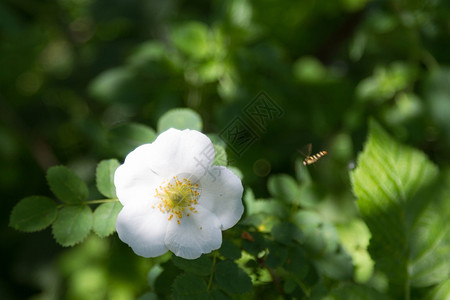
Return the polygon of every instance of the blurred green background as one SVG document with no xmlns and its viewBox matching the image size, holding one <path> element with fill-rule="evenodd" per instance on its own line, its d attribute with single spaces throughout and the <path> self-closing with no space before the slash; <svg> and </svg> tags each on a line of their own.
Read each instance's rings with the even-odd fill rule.
<svg viewBox="0 0 450 300">
<path fill-rule="evenodd" d="M 0 2 L 0 188 L 3 205 L 1 221 L 0 299 L 58 299 L 62 294 L 71 299 L 132 299 L 146 291 L 149 262 L 136 256 L 114 236 L 103 240 L 92 237 L 78 247 L 65 249 L 56 244 L 50 230 L 26 235 L 8 227 L 9 214 L 19 199 L 34 194 L 51 196 L 45 180 L 45 170 L 54 164 L 65 164 L 77 172 L 91 187 L 91 200 L 96 198 L 94 182 L 96 163 L 102 159 L 115 158 L 122 160 L 126 152 L 113 134 L 128 122 L 140 123 L 156 129 L 158 120 L 169 108 L 188 107 L 201 114 L 204 133 L 220 133 L 235 118 L 243 115 L 244 107 L 262 91 L 284 112 L 281 117 L 270 120 L 262 130 L 254 128 L 258 138 L 240 156 L 230 154 L 230 163 L 243 171 L 245 187 L 251 187 L 256 197 L 268 197 L 267 179 L 271 174 L 284 173 L 293 175 L 304 157 L 298 150 L 311 142 L 314 153 L 327 149 L 330 155 L 308 169 L 318 186 L 317 193 L 332 199 L 327 205 L 333 222 L 355 213 L 348 174 L 366 137 L 368 117 L 373 117 L 397 139 L 424 151 L 442 169 L 449 168 L 450 154 L 450 2 L 442 0 L 401 0 L 379 1 L 356 0 L 200 1 L 108 0 L 8 0 Z"/>
</svg>

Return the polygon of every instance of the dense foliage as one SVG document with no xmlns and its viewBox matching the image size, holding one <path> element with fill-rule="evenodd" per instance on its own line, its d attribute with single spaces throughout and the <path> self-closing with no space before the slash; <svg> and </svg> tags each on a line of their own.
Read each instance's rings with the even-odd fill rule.
<svg viewBox="0 0 450 300">
<path fill-rule="evenodd" d="M 66 0 L 22 1 L 5 0 L 0 5 L 0 189 L 3 202 L 0 299 L 307 299 L 450 299 L 450 79 L 450 1 L 438 0 L 249 1 L 243 0 L 201 2 L 197 1 Z M 147 259 L 138 256 L 114 234 L 116 217 L 122 206 L 116 201 L 112 175 L 127 154 L 140 144 L 150 142 L 169 127 L 194 129 L 206 133 L 214 143 L 216 165 L 226 165 L 243 179 L 245 213 L 238 225 L 224 232 L 221 249 L 192 261 L 169 254 Z M 303 158 L 325 150 L 329 153 L 312 164 L 304 167 Z M 310 143 L 313 151 L 304 153 Z"/>
</svg>

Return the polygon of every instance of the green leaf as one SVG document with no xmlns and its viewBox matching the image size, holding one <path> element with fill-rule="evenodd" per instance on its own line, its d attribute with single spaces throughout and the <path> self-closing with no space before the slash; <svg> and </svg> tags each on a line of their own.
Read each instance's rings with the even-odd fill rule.
<svg viewBox="0 0 450 300">
<path fill-rule="evenodd" d="M 449 278 L 450 274 L 450 261 L 449 257 L 450 249 L 450 227 L 448 221 L 450 218 L 450 206 L 448 201 L 449 197 L 446 195 L 438 199 L 440 201 L 433 201 L 421 215 L 413 225 L 410 232 L 410 251 L 411 255 L 410 268 L 410 277 L 411 285 L 417 287 L 426 287 L 440 282 Z"/>
<path fill-rule="evenodd" d="M 204 276 L 209 275 L 211 271 L 212 263 L 210 259 L 207 256 L 203 255 L 198 258 L 194 260 L 189 260 L 185 259 L 175 256 L 172 257 L 173 263 L 179 268 L 189 273 L 195 274 L 197 275 Z"/>
<path fill-rule="evenodd" d="M 47 174 L 47 180 L 50 188 L 57 198 L 66 203 L 77 204 L 81 203 L 87 199 L 88 195 L 88 189 L 85 183 L 72 171 L 68 168 L 64 166 L 55 166 L 48 169 Z"/>
<path fill-rule="evenodd" d="M 291 272 L 293 276 L 299 280 L 303 280 L 306 276 L 308 274 L 309 268 L 308 257 L 307 259 L 306 254 L 303 248 L 299 246 L 289 247 L 288 251 L 288 258 L 285 263 L 284 267 L 287 271 Z"/>
<path fill-rule="evenodd" d="M 227 239 L 224 239 L 222 243 L 221 247 L 219 250 L 220 254 L 229 259 L 239 259 L 241 256 L 241 249 L 235 244 Z"/>
<path fill-rule="evenodd" d="M 244 201 L 246 205 L 246 211 L 247 215 L 262 214 L 266 214 L 278 217 L 282 219 L 288 216 L 289 212 L 284 203 L 271 199 L 265 200 L 267 199 L 255 199 L 253 192 L 251 190 L 247 190 L 244 196 Z"/>
<path fill-rule="evenodd" d="M 172 286 L 173 290 L 173 295 L 174 299 L 212 299 L 207 290 L 207 286 L 203 279 L 195 275 L 189 274 L 182 274 L 176 278 Z"/>
<path fill-rule="evenodd" d="M 217 263 L 216 268 L 215 279 L 218 285 L 224 290 L 229 293 L 234 294 L 242 294 L 248 291 L 252 288 L 252 283 L 250 277 L 240 268 L 232 261 L 226 260 Z"/>
<path fill-rule="evenodd" d="M 365 100 L 371 100 L 381 102 L 390 99 L 397 93 L 405 89 L 414 82 L 417 76 L 418 72 L 417 68 L 414 65 L 401 62 L 394 62 L 387 66 L 377 66 L 374 71 L 373 75 L 361 81 L 356 88 L 356 93 L 359 98 Z"/>
<path fill-rule="evenodd" d="M 13 209 L 10 218 L 9 226 L 21 231 L 32 232 L 42 230 L 51 225 L 57 216 L 57 207 L 55 202 L 49 198 L 41 196 L 31 196 L 21 200 Z"/>
<path fill-rule="evenodd" d="M 117 67 L 119 68 L 109 69 L 100 74 L 95 78 L 91 82 L 88 88 L 90 95 L 102 101 L 107 102 L 120 101 L 125 102 L 126 97 L 131 95 L 136 96 L 136 91 L 132 89 L 136 87 L 135 83 L 136 81 L 133 72 L 130 68 L 122 67 Z"/>
<path fill-rule="evenodd" d="M 156 279 L 154 283 L 155 292 L 159 294 L 165 296 L 162 298 L 168 298 L 172 296 L 172 288 L 171 283 L 174 282 L 176 277 L 180 275 L 180 270 L 173 264 L 172 260 L 168 260 L 160 265 L 163 271 L 161 273 Z"/>
<path fill-rule="evenodd" d="M 390 299 L 389 297 L 368 286 L 358 285 L 350 283 L 344 283 L 333 289 L 330 295 L 330 300 L 382 300 L 386 299 L 386 300 Z"/>
<path fill-rule="evenodd" d="M 449 268 L 441 243 L 448 239 L 449 227 L 439 214 L 430 210 L 433 206 L 428 204 L 438 199 L 430 197 L 431 191 L 435 187 L 438 171 L 435 165 L 430 162 L 423 153 L 406 146 L 400 144 L 393 139 L 376 123 L 371 121 L 368 141 L 358 159 L 358 165 L 351 175 L 353 189 L 358 198 L 357 202 L 362 216 L 372 234 L 369 250 L 379 269 L 385 272 L 389 279 L 393 288 L 396 284 L 399 291 L 411 287 L 408 285 L 423 286 L 438 282 L 448 275 L 442 268 Z"/>
<path fill-rule="evenodd" d="M 293 245 L 294 243 L 298 243 L 302 238 L 301 232 L 300 231 L 297 226 L 291 223 L 285 222 L 277 224 L 272 228 L 271 232 L 274 239 L 275 240 L 285 245 Z"/>
<path fill-rule="evenodd" d="M 231 300 L 234 299 L 225 294 L 221 291 L 213 288 L 210 292 L 214 300 Z"/>
<path fill-rule="evenodd" d="M 160 133 L 170 128 L 181 129 L 179 130 L 187 129 L 191 129 L 201 131 L 203 126 L 202 121 L 199 115 L 194 111 L 190 109 L 186 108 L 178 108 L 176 109 L 172 109 L 168 111 L 159 118 L 157 126 L 158 132 Z"/>
<path fill-rule="evenodd" d="M 215 159 L 214 160 L 213 165 L 226 166 L 228 162 L 227 157 L 227 155 L 224 147 L 223 146 L 214 144 L 215 155 Z"/>
<path fill-rule="evenodd" d="M 53 224 L 52 229 L 53 235 L 57 242 L 63 246 L 72 246 L 80 242 L 86 238 L 90 231 L 92 227 L 93 219 L 93 215 L 90 207 L 86 206 L 70 206 L 61 209 L 58 216 L 56 220 Z"/>
<path fill-rule="evenodd" d="M 96 173 L 96 180 L 97 188 L 101 194 L 109 198 L 117 198 L 115 189 L 114 180 L 114 175 L 115 171 L 120 165 L 119 161 L 115 159 L 110 159 L 108 160 L 104 160 L 100 162 L 97 166 Z"/>
<path fill-rule="evenodd" d="M 287 203 L 294 203 L 298 196 L 299 190 L 297 182 L 293 178 L 288 175 L 284 174 L 274 175 L 269 178 L 268 183 L 268 189 L 271 194 L 275 197 Z"/>
<path fill-rule="evenodd" d="M 104 203 L 98 206 L 94 212 L 93 217 L 93 231 L 99 236 L 103 238 L 108 236 L 115 231 L 115 227 L 117 216 L 123 207 L 119 201 L 116 202 Z"/>
<path fill-rule="evenodd" d="M 340 280 L 351 280 L 353 277 L 353 272 L 354 270 L 351 257 L 341 248 L 338 248 L 334 253 L 330 252 L 326 253 L 321 257 L 313 261 L 317 268 L 321 270 L 323 274 L 333 279 Z"/>
<path fill-rule="evenodd" d="M 284 264 L 287 260 L 288 254 L 288 249 L 286 246 L 278 244 L 278 243 L 273 242 L 268 245 L 269 254 L 267 258 L 266 263 L 269 268 L 275 269 L 279 267 Z"/>
<path fill-rule="evenodd" d="M 209 31 L 208 27 L 204 24 L 199 22 L 188 22 L 177 27 L 173 29 L 170 34 L 170 38 L 171 42 L 175 45 L 175 47 L 187 56 L 194 59 L 198 59 L 205 58 L 210 51 L 210 44 Z"/>
<path fill-rule="evenodd" d="M 325 220 L 317 213 L 313 211 L 301 210 L 294 215 L 293 222 L 300 227 L 303 236 L 301 241 L 305 248 L 313 255 L 319 257 L 325 253 L 334 253 L 337 249 L 339 245 L 339 238 L 338 233 L 334 225 Z"/>
<path fill-rule="evenodd" d="M 363 283 L 368 281 L 373 276 L 373 267 L 374 263 L 370 257 L 367 248 L 369 244 L 370 236 L 369 230 L 364 222 L 358 218 L 351 221 L 339 224 L 337 228 L 341 242 L 344 248 L 352 257 L 353 263 L 355 267 L 355 281 Z"/>
<path fill-rule="evenodd" d="M 156 294 L 152 292 L 148 292 L 138 297 L 136 300 L 157 300 L 159 299 L 157 295 L 158 294 Z"/>
<path fill-rule="evenodd" d="M 436 286 L 426 295 L 425 300 L 433 300 L 450 299 L 450 279 L 448 279 Z"/>
<path fill-rule="evenodd" d="M 110 147 L 113 148 L 114 152 L 121 157 L 124 157 L 130 152 L 140 145 L 148 143 L 152 143 L 156 139 L 156 134 L 154 130 L 146 125 L 134 123 L 127 123 L 118 126 L 112 129 L 109 134 L 108 139 Z"/>
</svg>

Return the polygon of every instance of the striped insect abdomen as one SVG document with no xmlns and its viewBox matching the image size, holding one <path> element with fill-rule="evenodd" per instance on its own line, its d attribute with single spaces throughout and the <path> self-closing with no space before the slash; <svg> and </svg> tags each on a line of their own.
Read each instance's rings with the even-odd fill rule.
<svg viewBox="0 0 450 300">
<path fill-rule="evenodd" d="M 318 161 L 319 159 L 327 154 L 327 151 L 321 151 L 316 154 L 309 156 L 308 156 L 304 159 L 303 164 L 304 165 L 306 166 L 314 163 Z"/>
</svg>

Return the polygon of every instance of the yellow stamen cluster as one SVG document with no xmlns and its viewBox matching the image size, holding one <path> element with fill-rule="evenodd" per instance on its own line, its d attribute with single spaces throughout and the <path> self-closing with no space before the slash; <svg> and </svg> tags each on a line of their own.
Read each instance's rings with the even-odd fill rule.
<svg viewBox="0 0 450 300">
<path fill-rule="evenodd" d="M 170 180 L 163 182 L 159 187 L 155 189 L 155 198 L 161 199 L 156 206 L 161 212 L 169 214 L 168 220 L 171 221 L 175 215 L 178 225 L 185 214 L 190 217 L 190 213 L 197 213 L 195 207 L 198 203 L 199 193 L 199 184 L 193 184 L 188 178 L 177 179 L 179 177 L 175 176 Z"/>
</svg>

